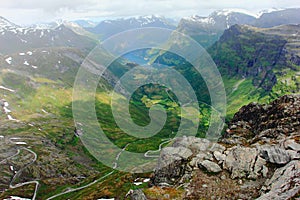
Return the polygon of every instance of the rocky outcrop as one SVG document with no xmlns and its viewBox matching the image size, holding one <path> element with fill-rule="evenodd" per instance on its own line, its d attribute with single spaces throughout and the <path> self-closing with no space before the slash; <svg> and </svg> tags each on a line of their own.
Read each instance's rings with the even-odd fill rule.
<svg viewBox="0 0 300 200">
<path fill-rule="evenodd" d="M 279 143 L 289 139 L 289 138 L 293 139 L 299 134 L 300 130 L 300 95 L 286 95 L 274 101 L 268 105 L 262 105 L 255 103 L 251 103 L 248 105 L 242 107 L 234 116 L 230 123 L 225 135 L 221 140 L 223 143 L 232 144 L 242 144 L 244 143 L 253 144 L 259 141 L 262 141 L 266 143 Z"/>
<path fill-rule="evenodd" d="M 259 199 L 259 200 L 272 199 L 276 200 L 289 199 L 292 197 L 294 197 L 298 194 L 299 197 L 300 189 L 300 162 L 298 159 L 297 161 L 293 161 L 281 168 L 277 169 L 270 180 L 266 181 L 265 186 L 261 189 L 265 192 Z"/>
<path fill-rule="evenodd" d="M 178 186 L 183 184 L 188 192 L 187 196 L 191 197 L 196 186 L 193 182 L 197 176 L 197 169 L 211 176 L 216 176 L 225 184 L 233 184 L 232 188 L 236 191 L 240 192 L 239 198 L 251 199 L 259 197 L 259 199 L 287 199 L 295 197 L 300 194 L 300 133 L 299 129 L 300 115 L 300 95 L 290 95 L 284 96 L 268 105 L 251 104 L 242 108 L 234 117 L 230 124 L 225 137 L 220 139 L 219 143 L 212 142 L 208 140 L 194 137 L 187 137 L 177 138 L 170 147 L 165 148 L 162 152 L 152 180 L 153 185 L 168 185 Z M 201 198 L 202 192 L 196 193 L 196 198 Z M 201 190 L 209 184 L 214 184 L 209 182 L 202 185 Z M 227 194 L 223 190 L 220 195 Z M 227 191 L 231 190 L 229 186 Z M 193 184 L 192 188 L 188 187 Z"/>
<path fill-rule="evenodd" d="M 257 164 L 256 162 L 258 155 L 257 149 L 253 148 L 241 147 L 237 146 L 230 149 L 229 149 L 225 152 L 226 156 L 225 160 L 223 164 L 223 168 L 226 169 L 231 172 L 231 178 L 245 178 L 243 177 L 252 178 L 256 178 L 258 174 L 255 174 L 254 169 L 255 163 L 257 167 Z M 255 171 L 259 171 L 261 169 L 259 169 Z M 263 165 L 259 166 L 258 167 L 263 167 L 261 166 Z"/>
<path fill-rule="evenodd" d="M 192 151 L 190 149 L 180 146 L 178 147 L 168 147 L 163 149 L 157 166 L 155 170 L 155 175 L 153 181 L 154 185 L 166 185 L 173 184 L 179 181 L 179 179 L 183 176 L 186 171 L 187 167 L 187 163 L 189 159 L 192 155 Z"/>
<path fill-rule="evenodd" d="M 261 156 L 267 160 L 268 162 L 281 165 L 281 164 L 285 164 L 289 162 L 291 159 L 291 155 L 289 155 L 289 152 L 284 149 L 279 147 L 278 145 L 274 146 L 269 145 L 265 145 L 261 147 L 260 148 L 260 152 Z"/>
</svg>

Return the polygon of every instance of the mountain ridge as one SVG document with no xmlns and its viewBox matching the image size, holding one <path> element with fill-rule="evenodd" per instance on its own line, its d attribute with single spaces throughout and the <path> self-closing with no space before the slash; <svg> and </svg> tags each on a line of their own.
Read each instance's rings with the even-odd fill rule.
<svg viewBox="0 0 300 200">
<path fill-rule="evenodd" d="M 2 17 L 0 21 L 0 43 L 2 44 L 0 48 L 0 53 L 5 54 L 13 53 L 17 53 L 21 51 L 28 51 L 37 48 L 47 47 L 62 46 L 77 47 L 83 50 L 90 50 L 96 45 L 96 41 L 83 35 L 79 35 L 65 25 L 63 24 L 50 28 L 45 27 L 41 28 L 35 27 L 21 27 L 10 22 Z"/>
<path fill-rule="evenodd" d="M 131 29 L 147 27 L 157 27 L 162 28 L 175 29 L 176 28 L 169 20 L 164 17 L 153 15 L 149 16 L 143 16 L 127 18 L 122 18 L 114 20 L 105 20 L 101 22 L 96 26 L 93 28 L 87 28 L 87 30 L 95 34 L 99 34 L 101 39 L 105 39 L 117 33 Z"/>
<path fill-rule="evenodd" d="M 225 10 L 215 11 L 207 17 L 194 16 L 190 17 L 186 17 L 181 20 L 176 30 L 184 33 L 190 36 L 206 48 L 216 42 L 226 29 L 235 24 L 242 25 L 249 25 L 258 27 L 263 28 L 268 28 L 280 25 L 289 24 L 300 24 L 300 17 L 298 13 L 300 13 L 300 8 L 292 8 L 290 9 L 274 10 L 270 12 L 266 12 L 261 14 L 260 16 L 256 16 L 240 10 Z"/>
</svg>

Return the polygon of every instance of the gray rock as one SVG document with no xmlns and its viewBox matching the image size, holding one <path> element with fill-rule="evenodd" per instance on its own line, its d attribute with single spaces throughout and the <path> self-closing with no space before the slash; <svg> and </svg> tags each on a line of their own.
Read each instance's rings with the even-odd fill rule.
<svg viewBox="0 0 300 200">
<path fill-rule="evenodd" d="M 219 151 L 217 152 L 223 153 L 226 149 L 224 146 L 217 143 L 211 143 L 211 147 L 210 145 L 209 150 L 211 152 Z"/>
<path fill-rule="evenodd" d="M 198 166 L 200 167 L 198 168 L 204 168 L 209 172 L 218 173 L 222 171 L 222 170 L 219 165 L 213 162 L 208 160 L 203 160 L 205 161 L 199 162 Z"/>
<path fill-rule="evenodd" d="M 138 190 L 134 190 L 130 196 L 130 199 L 133 200 L 147 200 L 146 196 L 145 195 L 141 189 L 136 189 Z"/>
<path fill-rule="evenodd" d="M 266 194 L 260 195 L 262 196 L 257 199 L 259 200 L 272 199 L 277 200 L 286 199 L 290 199 L 300 192 L 300 161 L 299 160 L 295 161 L 292 161 L 283 167 L 276 170 L 274 174 L 270 180 L 266 182 L 266 184 L 265 188 L 269 188 L 269 190 Z"/>
<path fill-rule="evenodd" d="M 264 165 L 268 164 L 266 162 L 266 160 L 265 160 L 259 156 L 258 156 L 255 163 L 253 172 L 251 174 L 250 172 L 249 178 L 253 178 L 256 179 L 259 175 L 260 172 L 262 172 L 263 176 L 266 177 L 266 173 L 268 170 L 268 168 Z M 262 171 L 265 170 L 264 172 Z"/>
<path fill-rule="evenodd" d="M 296 151 L 300 151 L 300 144 L 295 142 L 296 141 L 291 139 L 289 140 L 288 140 L 284 142 L 284 146 L 286 149 L 290 149 Z"/>
<path fill-rule="evenodd" d="M 204 160 L 213 160 L 213 157 L 211 153 L 207 152 L 202 152 L 198 153 L 195 157 L 194 156 L 190 162 L 190 166 L 194 167 L 198 167 L 198 163 Z"/>
<path fill-rule="evenodd" d="M 157 166 L 154 171 L 154 177 L 152 181 L 154 185 L 159 185 L 162 183 L 173 184 L 183 177 L 186 171 L 188 160 L 192 155 L 192 151 L 188 149 L 180 146 L 181 147 L 167 147 L 162 150 Z"/>
<path fill-rule="evenodd" d="M 300 158 L 300 152 L 298 152 L 291 150 L 287 150 L 287 154 L 290 156 L 291 160 L 299 160 Z"/>
<path fill-rule="evenodd" d="M 225 160 L 223 163 L 223 168 L 226 169 L 231 172 L 231 179 L 247 177 L 250 175 L 252 176 L 256 158 L 258 155 L 258 151 L 254 148 L 236 146 L 232 148 L 227 150 L 227 155 Z"/>
<path fill-rule="evenodd" d="M 278 146 L 265 145 L 259 148 L 260 152 L 261 157 L 262 157 L 267 161 L 276 164 L 284 164 L 288 163 L 291 159 L 289 155 L 285 149 L 281 148 Z"/>
<path fill-rule="evenodd" d="M 193 154 L 190 149 L 189 149 L 182 147 L 167 147 L 163 149 L 160 156 L 157 168 L 162 168 L 169 165 L 170 164 L 178 160 L 187 160 Z"/>
<path fill-rule="evenodd" d="M 264 165 L 261 172 L 263 176 L 263 177 L 267 177 L 269 171 L 267 167 L 265 166 Z"/>
<path fill-rule="evenodd" d="M 216 160 L 220 162 L 218 163 L 222 163 L 226 158 L 226 155 L 225 155 L 218 151 L 215 151 L 213 154 Z"/>
</svg>

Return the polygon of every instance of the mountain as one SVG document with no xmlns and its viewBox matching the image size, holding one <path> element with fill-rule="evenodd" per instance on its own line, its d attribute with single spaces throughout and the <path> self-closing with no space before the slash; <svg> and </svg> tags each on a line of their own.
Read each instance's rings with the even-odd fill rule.
<svg viewBox="0 0 300 200">
<path fill-rule="evenodd" d="M 15 24 L 0 16 L 0 28 L 1 34 L 4 30 L 8 30 L 15 31 L 15 29 L 20 28 L 19 26 Z"/>
<path fill-rule="evenodd" d="M 77 192 L 66 194 L 71 199 L 80 199 L 88 196 L 92 199 L 106 198 L 112 195 L 116 197 L 125 196 L 135 181 L 129 173 L 118 172 L 106 166 L 94 158 L 85 147 L 78 136 L 80 131 L 74 123 L 72 105 L 76 101 L 72 98 L 73 86 L 78 70 L 84 62 L 90 71 L 103 67 L 96 62 L 99 55 L 87 57 L 90 53 L 89 49 L 96 45 L 96 41 L 77 34 L 64 24 L 54 29 L 40 29 L 19 27 L 5 20 L 2 24 L 4 34 L 0 35 L 1 41 L 1 48 L 5 55 L 0 55 L 0 179 L 0 199 L 7 199 L 11 196 L 19 196 L 23 198 L 34 199 L 34 197 L 46 199 L 61 193 L 61 187 L 77 187 L 76 184 L 84 185 L 91 183 L 86 189 L 94 191 L 83 194 Z M 165 128 L 153 138 L 147 139 L 150 143 L 146 145 L 139 139 L 129 136 L 120 129 L 114 120 L 110 104 L 111 98 L 110 93 L 117 80 L 113 73 L 105 72 L 103 77 L 98 81 L 94 100 L 97 118 L 109 138 L 122 149 L 130 142 L 130 151 L 137 150 L 141 151 L 158 148 L 159 143 L 170 135 L 171 131 L 176 129 L 179 118 L 177 111 L 178 105 L 170 99 L 170 94 L 164 90 L 164 96 L 152 98 L 139 91 L 134 97 L 134 101 L 130 107 L 134 120 L 143 125 L 149 121 L 148 109 L 142 100 L 148 102 L 147 106 L 161 102 L 170 110 Z M 116 62 L 111 65 L 114 74 L 121 74 L 131 69 L 134 65 L 129 63 L 121 64 Z M 9 50 L 10 45 L 17 43 L 19 38 L 26 39 L 28 46 L 15 46 Z M 105 185 L 107 189 L 99 191 L 95 189 Z M 116 164 L 121 155 L 117 151 Z M 135 101 L 135 96 L 142 96 L 139 101 Z M 11 42 L 7 41 L 5 36 L 10 36 Z M 146 183 L 149 175 L 147 173 L 144 179 Z M 52 40 L 52 35 L 57 37 L 55 41 Z M 86 99 L 82 99 L 82 103 L 86 104 Z M 121 183 L 117 177 L 123 177 Z M 85 107 L 78 107 L 84 112 Z M 107 193 L 108 190 L 115 191 L 112 193 Z M 86 82 L 91 82 L 88 76 Z M 72 197 L 77 194 L 81 197 Z M 150 91 L 155 89 L 148 87 Z M 114 186 L 120 184 L 118 188 Z"/>
<path fill-rule="evenodd" d="M 70 29 L 77 34 L 80 35 L 88 37 L 96 41 L 98 41 L 97 35 L 94 34 L 90 32 L 85 29 L 87 27 L 84 27 L 75 22 L 74 22 L 67 21 L 63 22 L 63 25 Z"/>
<path fill-rule="evenodd" d="M 167 195 L 172 199 L 210 199 L 214 196 L 214 199 L 257 199 L 261 200 L 270 199 L 295 199 L 299 198 L 300 186 L 300 181 L 299 177 L 300 171 L 300 125 L 299 121 L 300 95 L 285 95 L 268 104 L 262 105 L 256 103 L 252 103 L 240 109 L 231 122 L 226 134 L 221 138 L 219 142 L 212 142 L 203 138 L 187 137 L 177 138 L 168 146 L 162 150 L 153 175 L 151 179 L 152 186 L 143 190 L 147 198 L 151 199 L 155 197 L 157 199 L 163 198 Z M 184 189 L 179 188 L 183 185 Z"/>
<path fill-rule="evenodd" d="M 297 78 L 300 65 L 300 52 L 297 47 L 299 44 L 300 35 L 298 34 L 300 30 L 300 25 L 283 25 L 283 26 L 266 29 L 262 29 L 249 26 L 245 26 L 233 25 L 230 29 L 226 30 L 217 43 L 216 43 L 208 50 L 221 71 L 221 73 L 231 76 L 239 76 L 245 78 L 253 78 L 253 86 L 260 87 L 270 92 L 275 84 L 276 85 L 280 77 L 287 73 L 293 73 L 298 82 L 299 77 Z M 299 86 L 297 82 L 297 86 L 294 90 L 299 90 Z"/>
<path fill-rule="evenodd" d="M 248 24 L 250 25 L 255 23 L 255 17 L 241 11 L 237 10 L 220 10 L 214 12 L 207 17 L 194 16 L 185 18 L 181 20 L 176 30 L 183 33 L 187 34 L 193 38 L 206 48 L 213 44 L 222 34 L 224 30 L 235 24 Z"/>
<path fill-rule="evenodd" d="M 284 25 L 267 29 L 248 26 L 235 25 L 224 32 L 219 41 L 214 44 L 208 51 L 218 67 L 222 75 L 227 92 L 228 114 L 232 116 L 235 111 L 244 104 L 249 103 L 253 101 L 265 103 L 285 94 L 294 93 L 299 93 L 300 89 L 300 64 L 299 37 L 300 25 Z"/>
<path fill-rule="evenodd" d="M 196 15 L 191 17 L 183 18 L 180 22 L 176 30 L 185 33 L 193 38 L 206 48 L 216 42 L 223 33 L 223 31 L 227 29 L 231 26 L 236 24 L 241 25 L 250 25 L 263 28 L 268 28 L 281 25 L 290 24 L 300 24 L 300 8 L 292 8 L 290 9 L 274 9 L 262 11 L 259 15 L 254 15 L 246 11 L 240 10 L 239 9 L 223 10 L 216 11 L 212 13 L 207 17 L 201 17 Z"/>
<path fill-rule="evenodd" d="M 266 103 L 282 95 L 292 93 L 299 93 L 300 89 L 300 64 L 299 37 L 300 25 L 286 25 L 270 28 L 259 28 L 246 25 L 233 25 L 223 33 L 218 41 L 207 50 L 217 66 L 222 76 L 227 96 L 227 117 L 230 118 L 242 106 L 253 101 Z M 185 76 L 191 84 L 195 91 L 199 101 L 209 103 L 210 96 L 206 84 L 199 74 L 195 72 L 194 68 L 182 58 L 169 52 L 166 52 L 157 57 L 154 62 L 166 65 L 175 69 Z"/>
<path fill-rule="evenodd" d="M 95 34 L 101 35 L 100 36 L 100 38 L 103 39 L 107 38 L 113 35 L 126 30 L 138 28 L 153 27 L 166 28 L 171 29 L 175 29 L 175 27 L 171 22 L 171 20 L 169 20 L 163 17 L 152 15 L 151 16 L 147 16 L 124 19 L 125 18 L 114 20 L 106 20 L 99 23 L 96 27 L 92 28 L 87 28 L 87 30 Z"/>
<path fill-rule="evenodd" d="M 87 50 L 92 48 L 96 45 L 95 41 L 87 37 L 79 35 L 64 25 L 62 24 L 54 29 L 48 28 L 44 29 L 29 27 L 21 27 L 10 22 L 4 18 L 0 17 L 0 41 L 1 45 L 0 49 L 0 53 L 4 54 L 15 53 L 22 51 L 30 50 L 35 48 L 50 47 L 60 46 L 69 47 L 75 47 Z"/>
<path fill-rule="evenodd" d="M 212 142 L 199 137 L 205 137 L 208 126 L 214 122 L 210 118 L 214 108 L 210 106 L 210 96 L 205 82 L 199 73 L 181 57 L 170 54 L 159 56 L 156 61 L 163 64 L 170 61 L 170 66 L 183 75 L 193 88 L 200 102 L 187 101 L 184 106 L 188 112 L 183 114 L 177 95 L 163 86 L 155 84 L 148 84 L 138 88 L 130 98 L 129 111 L 133 122 L 146 127 L 151 121 L 151 106 L 160 105 L 166 112 L 166 122 L 161 130 L 152 137 L 146 138 L 133 137 L 122 130 L 115 120 L 112 110 L 112 91 L 120 77 L 136 66 L 134 59 L 138 57 L 145 61 L 144 55 L 154 50 L 147 49 L 116 60 L 96 83 L 97 89 L 76 98 L 72 97 L 74 90 L 74 82 L 79 68 L 84 63 L 88 70 L 95 71 L 103 66 L 99 62 L 111 55 L 96 48 L 92 55 L 90 50 L 97 44 L 97 40 L 81 26 L 73 22 L 65 22 L 52 26 L 21 27 L 1 18 L 0 49 L 4 49 L 0 59 L 0 199 L 9 199 L 12 195 L 30 199 L 125 199 L 129 196 L 153 199 L 208 199 L 212 198 L 251 199 L 263 196 L 259 199 L 290 198 L 299 197 L 299 95 L 283 95 L 289 93 L 299 93 L 299 56 L 299 25 L 286 25 L 269 28 L 258 28 L 246 25 L 233 25 L 228 28 L 226 24 L 236 19 L 229 19 L 232 12 L 219 11 L 211 15 L 220 25 L 212 26 L 214 32 L 223 29 L 219 40 L 212 46 L 208 50 L 221 72 L 227 95 L 227 104 L 228 114 L 225 119 L 227 123 L 219 142 Z M 93 112 L 105 135 L 119 150 L 113 152 L 112 148 L 103 149 L 102 153 L 108 155 L 114 166 L 132 164 L 139 166 L 140 161 L 127 156 L 129 152 L 136 152 L 146 161 L 157 156 L 159 162 L 146 163 L 138 168 L 142 171 L 156 168 L 154 173 L 129 173 L 106 166 L 92 156 L 79 137 L 90 135 L 81 128 L 91 122 Z M 189 122 L 182 128 L 189 133 L 190 128 L 195 126 L 194 115 L 200 118 L 196 137 L 174 138 L 183 120 Z M 139 70 L 128 74 L 131 79 L 138 82 L 149 74 Z M 169 68 L 159 66 L 154 70 L 160 72 L 159 76 L 152 74 L 149 78 L 168 77 Z M 74 110 L 88 115 L 83 123 L 74 122 Z M 134 18 L 141 27 L 141 21 L 145 20 L 151 24 L 152 17 Z M 116 89 L 115 94 L 119 103 L 123 101 L 124 95 Z M 93 80 L 91 76 L 84 76 L 79 80 L 90 84 Z M 190 45 L 182 41 L 178 41 L 178 46 Z M 92 105 L 92 112 L 87 112 L 87 104 Z M 249 19 L 242 12 L 244 23 Z M 110 20 L 111 24 L 115 23 L 124 20 Z M 261 103 L 269 103 L 263 105 L 256 103 L 247 104 L 254 101 Z M 194 104 L 200 107 L 199 111 L 194 109 Z M 116 49 L 124 44 L 115 44 Z M 27 42 L 19 45 L 21 39 Z M 90 87 L 83 87 L 84 92 Z M 172 83 L 177 82 L 171 78 Z M 279 96 L 284 96 L 274 101 Z"/>
<path fill-rule="evenodd" d="M 73 22 L 84 28 L 91 28 L 96 26 L 97 24 L 98 23 L 88 20 L 77 20 L 73 21 Z"/>
<path fill-rule="evenodd" d="M 292 9 L 276 10 L 272 12 L 263 13 L 256 21 L 254 25 L 258 27 L 262 27 L 265 28 L 277 26 L 285 24 L 300 24 L 300 8 L 290 8 Z"/>
</svg>

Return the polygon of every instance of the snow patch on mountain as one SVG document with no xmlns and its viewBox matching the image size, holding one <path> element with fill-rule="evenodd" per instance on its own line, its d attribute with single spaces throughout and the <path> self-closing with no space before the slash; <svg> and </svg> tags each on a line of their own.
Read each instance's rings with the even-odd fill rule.
<svg viewBox="0 0 300 200">
<path fill-rule="evenodd" d="M 15 90 L 7 88 L 8 87 L 0 86 L 0 90 L 1 89 L 11 92 L 15 92 Z M 6 105 L 5 102 L 4 105 Z M 6 103 L 7 103 L 7 102 L 6 101 Z M 7 104 L 7 106 L 8 106 L 8 105 Z"/>
<path fill-rule="evenodd" d="M 9 57 L 4 60 L 7 62 L 10 66 L 12 62 L 12 57 Z"/>
<path fill-rule="evenodd" d="M 269 8 L 271 9 L 266 9 L 259 12 L 257 15 L 258 18 L 262 16 L 264 14 L 270 13 L 273 12 L 285 10 L 286 9 L 278 8 Z"/>
<path fill-rule="evenodd" d="M 29 66 L 30 64 L 29 65 L 28 61 L 24 61 L 24 63 L 22 64 Z"/>
<path fill-rule="evenodd" d="M 211 24 L 215 24 L 215 20 L 213 18 L 209 17 L 201 17 L 197 15 L 194 15 L 190 17 L 185 17 L 184 19 L 189 21 L 202 23 Z"/>
<path fill-rule="evenodd" d="M 226 9 L 218 10 L 212 13 L 213 16 L 215 14 L 221 16 L 219 15 L 228 16 L 233 13 L 239 13 L 249 15 L 255 17 L 257 17 L 257 14 L 256 14 L 244 9 L 234 8 L 230 8 L 232 9 Z"/>
</svg>

